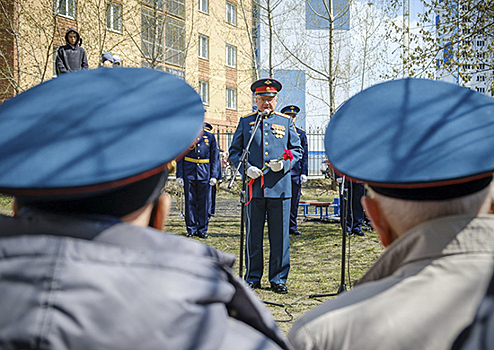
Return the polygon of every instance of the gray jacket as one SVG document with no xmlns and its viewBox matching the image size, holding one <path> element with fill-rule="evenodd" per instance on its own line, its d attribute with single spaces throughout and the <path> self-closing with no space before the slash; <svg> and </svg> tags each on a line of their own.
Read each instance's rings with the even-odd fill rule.
<svg viewBox="0 0 494 350">
<path fill-rule="evenodd" d="M 295 323 L 288 336 L 295 349 L 414 349 L 450 349 L 457 335 L 472 321 L 480 301 L 484 295 L 492 273 L 494 264 L 494 215 L 484 215 L 479 217 L 463 216 L 452 216 L 426 222 L 414 228 L 395 241 L 353 289 L 311 310 Z"/>
<path fill-rule="evenodd" d="M 0 216 L 0 349 L 58 349 L 85 350 L 92 349 L 145 350 L 150 349 L 271 349 L 290 348 L 269 312 L 251 290 L 231 273 L 232 257 L 193 240 L 152 229 L 133 226 L 108 217 L 91 217 L 63 216 L 24 210 L 16 218 Z"/>
</svg>

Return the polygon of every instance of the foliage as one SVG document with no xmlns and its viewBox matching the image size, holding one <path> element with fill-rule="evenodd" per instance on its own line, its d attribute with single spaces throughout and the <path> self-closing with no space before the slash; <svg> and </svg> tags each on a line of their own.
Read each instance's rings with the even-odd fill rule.
<svg viewBox="0 0 494 350">
<path fill-rule="evenodd" d="M 494 32 L 494 2 L 490 0 L 435 0 L 429 1 L 421 0 L 425 10 L 419 16 L 418 31 L 412 31 L 409 26 L 402 26 L 401 23 L 395 22 L 392 32 L 388 32 L 388 40 L 396 37 L 405 39 L 398 42 L 403 52 L 402 57 L 405 71 L 407 71 L 409 76 L 422 76 L 430 78 L 454 76 L 462 86 L 469 82 L 474 74 L 492 71 L 492 55 L 494 48 L 492 39 Z"/>
</svg>

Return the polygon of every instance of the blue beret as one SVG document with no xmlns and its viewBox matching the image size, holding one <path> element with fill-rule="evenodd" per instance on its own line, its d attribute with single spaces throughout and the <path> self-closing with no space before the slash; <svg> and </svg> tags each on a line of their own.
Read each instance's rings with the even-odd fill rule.
<svg viewBox="0 0 494 350">
<path fill-rule="evenodd" d="M 300 108 L 298 106 L 292 105 L 288 105 L 290 106 L 285 106 L 285 107 L 281 109 L 281 113 L 288 114 L 295 114 L 295 115 L 299 113 L 300 112 Z"/>
<path fill-rule="evenodd" d="M 0 105 L 0 192 L 9 194 L 25 196 L 45 196 L 49 195 L 74 196 L 81 193 L 94 193 L 127 185 L 155 175 L 166 169 L 167 163 L 183 153 L 202 130 L 204 110 L 200 97 L 193 88 L 177 77 L 151 69 L 123 68 L 118 70 L 106 69 L 83 70 L 64 75 L 34 87 Z"/>
<path fill-rule="evenodd" d="M 490 176 L 494 170 L 494 99 L 466 88 L 439 81 L 409 78 L 392 81 L 376 85 L 357 94 L 342 105 L 334 115 L 328 125 L 325 137 L 325 147 L 328 160 L 336 171 L 354 180 L 368 183 L 373 186 L 393 188 L 426 188 L 465 183 Z"/>
</svg>

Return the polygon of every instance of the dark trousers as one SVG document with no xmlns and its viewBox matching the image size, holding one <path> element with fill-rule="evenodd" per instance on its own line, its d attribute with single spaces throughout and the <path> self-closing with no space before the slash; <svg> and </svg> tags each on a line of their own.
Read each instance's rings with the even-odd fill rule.
<svg viewBox="0 0 494 350">
<path fill-rule="evenodd" d="M 264 225 L 267 216 L 268 226 L 268 235 L 270 247 L 269 264 L 269 281 L 277 284 L 281 283 L 286 284 L 287 279 L 290 267 L 289 244 L 289 217 L 291 198 L 282 199 L 278 198 L 252 198 L 251 202 L 246 207 L 246 246 L 245 250 L 246 268 L 245 280 L 248 282 L 256 282 L 261 280 L 263 273 L 263 247 Z"/>
<path fill-rule="evenodd" d="M 364 184 L 357 183 L 345 180 L 345 185 L 348 190 L 347 207 L 347 215 L 346 219 L 347 233 L 356 232 L 361 232 L 364 221 L 365 215 L 363 207 L 361 203 L 361 199 L 365 194 L 365 188 Z M 340 183 L 340 203 L 343 203 L 341 188 L 342 185 Z M 343 229 L 343 220 L 340 220 Z M 342 215 L 342 210 L 340 207 L 340 215 Z"/>
<path fill-rule="evenodd" d="M 199 181 L 184 179 L 185 214 L 186 229 L 189 234 L 202 233 L 207 233 L 209 217 L 211 187 L 208 180 Z"/>
<path fill-rule="evenodd" d="M 292 189 L 292 193 L 290 213 L 290 221 L 289 230 L 292 231 L 296 231 L 297 229 L 298 204 L 300 199 L 301 192 L 301 188 L 300 175 L 295 175 L 297 176 L 291 176 Z"/>
</svg>

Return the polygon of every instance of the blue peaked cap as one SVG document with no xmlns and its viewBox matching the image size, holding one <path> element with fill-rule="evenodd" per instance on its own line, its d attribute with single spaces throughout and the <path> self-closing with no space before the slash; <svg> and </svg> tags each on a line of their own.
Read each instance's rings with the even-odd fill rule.
<svg viewBox="0 0 494 350">
<path fill-rule="evenodd" d="M 334 115 L 328 125 L 325 137 L 325 149 L 329 162 L 336 171 L 354 180 L 368 183 L 372 186 L 402 188 L 427 188 L 465 183 L 488 177 L 494 170 L 494 99 L 466 88 L 443 82 L 424 79 L 407 78 L 378 84 L 359 93 L 343 104 Z"/>
<path fill-rule="evenodd" d="M 202 130 L 204 110 L 200 97 L 193 88 L 177 77 L 151 69 L 123 68 L 118 70 L 106 69 L 83 70 L 63 75 L 34 87 L 5 102 L 0 108 L 0 193 L 27 196 L 64 195 L 102 191 L 133 183 L 155 175 L 167 168 L 167 164 L 182 153 Z"/>
</svg>

